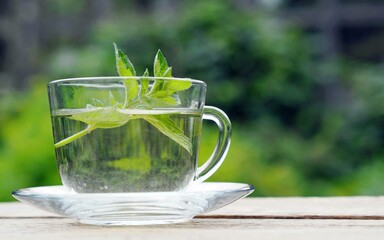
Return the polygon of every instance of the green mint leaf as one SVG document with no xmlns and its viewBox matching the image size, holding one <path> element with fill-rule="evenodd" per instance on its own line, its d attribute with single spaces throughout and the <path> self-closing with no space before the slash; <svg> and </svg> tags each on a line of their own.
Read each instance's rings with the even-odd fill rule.
<svg viewBox="0 0 384 240">
<path fill-rule="evenodd" d="M 127 79 L 122 81 L 125 86 L 126 94 L 126 101 L 124 105 L 126 107 L 130 101 L 136 98 L 139 92 L 139 87 L 138 83 L 136 79 Z"/>
<path fill-rule="evenodd" d="M 71 115 L 70 119 L 83 122 L 89 125 L 85 129 L 64 139 L 59 142 L 54 144 L 55 148 L 61 147 L 69 143 L 74 141 L 79 138 L 84 136 L 89 133 L 98 128 L 114 128 L 119 127 L 127 123 L 131 119 L 135 118 L 129 115 L 119 112 L 117 108 L 113 107 L 96 107 L 88 105 L 87 108 L 91 110 L 87 111 L 81 112 Z"/>
<path fill-rule="evenodd" d="M 115 53 L 116 59 L 116 64 L 117 70 L 120 76 L 135 76 L 136 72 L 133 65 L 127 56 L 119 49 L 115 43 L 114 44 Z M 134 79 L 128 79 L 122 81 L 125 86 L 126 92 L 126 97 L 125 101 L 124 106 L 127 106 L 131 100 L 133 100 L 137 95 L 139 91 L 139 86 L 136 80 Z"/>
<path fill-rule="evenodd" d="M 172 67 L 168 67 L 168 68 L 164 73 L 164 77 L 172 77 Z"/>
<path fill-rule="evenodd" d="M 142 118 L 149 122 L 151 124 L 164 134 L 180 145 L 190 153 L 192 153 L 192 145 L 190 139 L 186 136 L 185 136 L 183 131 L 167 116 L 159 115 L 142 115 Z"/>
<path fill-rule="evenodd" d="M 168 97 L 159 98 L 157 99 L 164 103 L 175 106 L 180 104 L 180 103 L 179 99 L 172 96 L 166 96 Z"/>
<path fill-rule="evenodd" d="M 167 70 L 169 69 L 168 64 L 166 59 L 161 51 L 162 50 L 158 50 L 158 51 L 155 57 L 154 62 L 154 67 L 153 65 L 154 71 L 154 76 L 157 77 L 164 77 Z"/>
<path fill-rule="evenodd" d="M 158 91 L 154 92 L 156 93 L 151 94 L 152 101 L 155 102 L 159 101 L 170 105 L 176 105 L 180 104 L 180 101 L 177 95 L 178 94 L 173 94 L 173 91 L 165 90 L 162 90 Z"/>
<path fill-rule="evenodd" d="M 120 76 L 135 76 L 136 74 L 136 72 L 133 66 L 133 65 L 127 56 L 119 49 L 115 43 L 113 43 L 115 51 L 116 63 L 117 70 Z"/>
<path fill-rule="evenodd" d="M 169 90 L 168 91 L 173 93 L 179 91 L 185 90 L 191 87 L 192 83 L 193 82 L 188 81 L 184 81 L 173 80 L 165 82 L 164 87 L 165 90 Z"/>
<path fill-rule="evenodd" d="M 167 95 L 168 96 L 158 97 L 154 97 L 150 98 L 150 102 L 155 106 L 163 106 L 165 102 L 166 104 L 176 106 L 180 104 L 180 100 L 176 97 L 175 96 L 171 96 Z"/>
<path fill-rule="evenodd" d="M 157 91 L 151 94 L 151 97 L 158 98 L 164 98 L 169 96 L 174 92 L 172 91 L 164 90 L 161 90 Z"/>
<path fill-rule="evenodd" d="M 172 105 L 176 105 L 180 104 L 180 100 L 175 92 L 187 89 L 191 86 L 191 82 L 180 81 L 174 80 L 169 80 L 162 82 L 158 81 L 156 85 L 153 86 L 150 93 L 150 97 L 155 98 L 160 101 L 164 103 Z M 172 67 L 169 67 L 166 59 L 160 49 L 155 56 L 154 67 L 154 72 L 155 76 L 160 77 L 172 77 Z"/>
<path fill-rule="evenodd" d="M 119 127 L 127 123 L 132 117 L 119 111 L 117 107 L 101 107 L 103 108 L 95 107 L 88 107 L 90 110 L 74 114 L 69 118 L 71 119 L 83 122 L 92 127 L 90 129 L 103 128 L 112 128 Z"/>
</svg>

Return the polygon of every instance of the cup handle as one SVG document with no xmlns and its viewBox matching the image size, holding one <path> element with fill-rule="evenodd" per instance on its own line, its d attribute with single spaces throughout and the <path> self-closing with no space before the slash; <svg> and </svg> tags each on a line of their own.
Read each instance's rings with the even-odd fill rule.
<svg viewBox="0 0 384 240">
<path fill-rule="evenodd" d="M 223 111 L 218 108 L 211 106 L 205 106 L 203 110 L 203 120 L 210 120 L 215 122 L 219 128 L 219 134 L 217 143 L 214 151 L 210 157 L 202 166 L 197 168 L 197 173 L 194 182 L 202 182 L 209 178 L 213 173 L 217 171 L 220 166 L 223 162 L 228 152 L 230 144 L 231 132 L 231 123 L 227 115 Z"/>
</svg>

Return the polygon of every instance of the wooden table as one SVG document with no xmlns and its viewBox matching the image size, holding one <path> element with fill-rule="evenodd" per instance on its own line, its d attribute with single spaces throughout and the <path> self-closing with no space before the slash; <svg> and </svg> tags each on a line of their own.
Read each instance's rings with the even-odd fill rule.
<svg viewBox="0 0 384 240">
<path fill-rule="evenodd" d="M 57 240 L 64 239 L 68 240 L 79 239 L 163 239 L 167 240 L 176 239 L 235 239 L 239 240 L 248 239 L 261 239 L 265 240 L 274 239 L 319 239 L 323 240 L 342 239 L 384 239 L 384 197 L 330 197 L 326 198 L 246 198 L 219 210 L 197 217 L 191 221 L 186 223 L 171 225 L 112 227 L 103 227 L 78 224 L 76 220 L 62 217 L 39 210 L 25 204 L 13 202 L 0 204 L 0 240 L 17 239 L 50 239 Z"/>
</svg>

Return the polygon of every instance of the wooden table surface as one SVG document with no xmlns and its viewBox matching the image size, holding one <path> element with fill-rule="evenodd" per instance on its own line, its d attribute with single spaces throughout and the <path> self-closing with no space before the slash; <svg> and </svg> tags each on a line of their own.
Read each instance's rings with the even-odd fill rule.
<svg viewBox="0 0 384 240">
<path fill-rule="evenodd" d="M 205 215 L 198 216 L 190 222 L 172 225 L 108 227 L 84 225 L 77 223 L 75 219 L 70 219 L 49 213 L 18 202 L 6 203 L 0 203 L 0 240 L 17 239 L 51 239 L 55 240 L 66 239 L 162 239 L 170 240 L 175 239 L 235 239 L 239 240 L 248 239 L 261 239 L 265 240 L 274 239 L 319 239 L 323 240 L 340 239 L 384 239 L 384 197 L 352 197 L 298 198 L 248 198 L 240 200 L 228 206 Z"/>
</svg>

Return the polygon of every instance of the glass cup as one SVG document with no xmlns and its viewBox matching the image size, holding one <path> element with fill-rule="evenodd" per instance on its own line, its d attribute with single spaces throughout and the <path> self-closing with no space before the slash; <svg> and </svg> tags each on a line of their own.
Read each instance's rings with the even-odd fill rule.
<svg viewBox="0 0 384 240">
<path fill-rule="evenodd" d="M 57 165 L 64 186 L 76 192 L 143 192 L 176 191 L 181 190 L 191 184 L 204 181 L 214 173 L 222 163 L 227 153 L 230 144 L 231 124 L 225 113 L 218 108 L 205 105 L 206 84 L 202 81 L 182 78 L 130 77 L 93 77 L 56 80 L 49 83 L 48 88 Z M 210 158 L 199 168 L 197 159 L 202 129 L 202 119 L 215 121 L 219 129 L 219 137 L 215 148 Z"/>
</svg>

